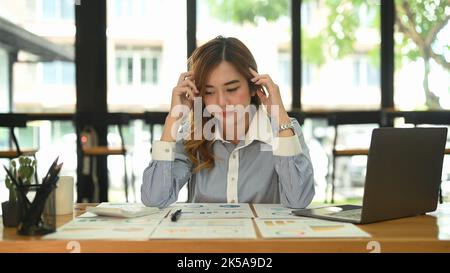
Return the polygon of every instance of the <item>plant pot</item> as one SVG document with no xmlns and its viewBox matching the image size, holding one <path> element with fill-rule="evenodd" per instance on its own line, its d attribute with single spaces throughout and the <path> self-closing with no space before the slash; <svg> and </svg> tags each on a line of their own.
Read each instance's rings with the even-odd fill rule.
<svg viewBox="0 0 450 273">
<path fill-rule="evenodd" d="M 18 202 L 11 202 L 7 201 L 2 203 L 2 213 L 3 223 L 4 227 L 17 227 L 19 223 L 21 218 L 20 207 Z"/>
</svg>

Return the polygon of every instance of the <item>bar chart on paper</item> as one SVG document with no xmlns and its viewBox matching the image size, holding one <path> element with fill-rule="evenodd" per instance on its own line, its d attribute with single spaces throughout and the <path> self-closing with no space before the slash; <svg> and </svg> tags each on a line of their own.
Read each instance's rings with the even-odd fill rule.
<svg viewBox="0 0 450 273">
<path fill-rule="evenodd" d="M 114 239 L 127 240 L 148 240 L 153 231 L 160 221 L 159 219 L 155 219 L 150 216 L 126 219 L 110 217 L 80 217 L 75 219 L 58 229 L 56 233 L 50 234 L 44 237 L 44 239 L 58 239 L 62 240 L 66 239 L 77 240 L 110 240 Z"/>
<path fill-rule="evenodd" d="M 265 238 L 329 238 L 352 237 L 371 237 L 370 235 L 353 224 L 336 222 L 313 219 L 260 219 L 256 218 L 255 221 L 261 234 Z"/>
</svg>

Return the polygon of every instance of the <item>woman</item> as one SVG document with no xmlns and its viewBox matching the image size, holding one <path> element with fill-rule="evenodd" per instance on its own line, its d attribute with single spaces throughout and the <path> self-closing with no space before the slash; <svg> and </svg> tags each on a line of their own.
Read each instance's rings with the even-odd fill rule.
<svg viewBox="0 0 450 273">
<path fill-rule="evenodd" d="M 309 205 L 314 195 L 313 169 L 308 151 L 298 121 L 288 116 L 281 99 L 279 88 L 268 75 L 257 74 L 257 65 L 250 51 L 242 42 L 235 38 L 226 38 L 219 36 L 196 49 L 188 60 L 190 71 L 181 74 L 177 85 L 172 91 L 171 109 L 166 119 L 161 139 L 152 145 L 152 160 L 144 172 L 141 194 L 143 203 L 148 206 L 166 207 L 177 200 L 179 190 L 189 182 L 190 197 L 188 201 L 198 203 L 280 203 L 284 206 L 294 208 L 303 208 Z M 187 111 L 191 113 L 190 119 L 185 119 Z"/>
</svg>

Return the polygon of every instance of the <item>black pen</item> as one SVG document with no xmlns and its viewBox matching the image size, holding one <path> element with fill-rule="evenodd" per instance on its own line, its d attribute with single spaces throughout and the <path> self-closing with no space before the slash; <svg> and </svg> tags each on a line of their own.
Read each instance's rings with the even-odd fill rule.
<svg viewBox="0 0 450 273">
<path fill-rule="evenodd" d="M 181 215 L 182 210 L 180 209 L 178 209 L 178 210 L 174 212 L 171 216 L 171 221 L 176 222 L 179 218 Z"/>
</svg>

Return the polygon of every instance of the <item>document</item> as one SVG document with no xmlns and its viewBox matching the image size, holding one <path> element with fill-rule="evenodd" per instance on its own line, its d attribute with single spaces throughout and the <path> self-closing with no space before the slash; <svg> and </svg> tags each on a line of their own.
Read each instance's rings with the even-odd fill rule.
<svg viewBox="0 0 450 273">
<path fill-rule="evenodd" d="M 303 217 L 296 216 L 290 213 L 294 209 L 292 209 L 284 207 L 280 204 L 253 204 L 254 210 L 255 208 L 256 216 L 259 218 L 267 218 L 271 219 L 276 218 L 285 218 L 302 219 Z"/>
<path fill-rule="evenodd" d="M 263 219 L 257 218 L 255 221 L 260 232 L 263 238 L 336 238 L 359 237 L 370 237 L 372 236 L 353 224 L 314 219 Z"/>
<path fill-rule="evenodd" d="M 253 213 L 249 205 L 245 203 L 238 204 L 216 203 L 177 203 L 171 206 L 174 211 L 179 209 L 183 210 L 181 214 L 180 219 L 218 219 L 247 218 L 249 219 L 254 217 Z"/>
<path fill-rule="evenodd" d="M 155 228 L 160 223 L 161 219 L 154 219 L 151 215 L 147 216 L 126 219 L 114 217 L 79 217 L 72 220 L 72 221 L 57 229 L 57 232 L 44 236 L 43 239 L 77 240 L 148 240 Z"/>
<path fill-rule="evenodd" d="M 169 219 L 164 219 L 156 229 L 150 238 L 154 239 L 256 239 L 256 235 L 251 219 L 186 219 L 180 218 L 178 221 L 174 222 Z"/>
</svg>

